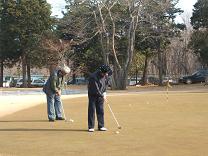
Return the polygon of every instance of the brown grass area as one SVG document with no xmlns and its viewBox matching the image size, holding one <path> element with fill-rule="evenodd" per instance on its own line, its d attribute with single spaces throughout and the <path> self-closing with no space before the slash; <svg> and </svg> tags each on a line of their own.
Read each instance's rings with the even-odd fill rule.
<svg viewBox="0 0 208 156">
<path fill-rule="evenodd" d="M 208 126 L 207 122 L 208 116 L 208 105 L 207 101 L 208 93 L 170 93 L 167 101 L 166 94 L 157 93 L 151 94 L 144 93 L 142 94 L 116 94 L 109 96 L 108 100 L 122 128 L 119 134 L 115 133 L 118 129 L 107 107 L 105 107 L 105 120 L 106 126 L 109 130 L 105 132 L 96 131 L 92 133 L 87 132 L 87 98 L 77 98 L 64 101 L 65 112 L 67 117 L 73 118 L 75 122 L 71 123 L 60 121 L 53 123 L 48 123 L 46 115 L 46 105 L 41 105 L 15 113 L 6 117 L 0 118 L 0 155 L 11 156 L 74 156 L 163 156 L 204 156 L 208 155 L 208 151 L 207 147 L 208 143 Z"/>
</svg>

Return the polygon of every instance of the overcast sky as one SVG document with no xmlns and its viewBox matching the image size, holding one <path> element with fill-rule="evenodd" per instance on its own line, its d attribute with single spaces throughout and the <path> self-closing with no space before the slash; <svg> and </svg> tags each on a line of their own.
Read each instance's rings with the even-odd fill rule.
<svg viewBox="0 0 208 156">
<path fill-rule="evenodd" d="M 184 17 L 188 17 L 186 16 L 191 17 L 192 16 L 192 12 L 194 7 L 193 5 L 198 1 L 196 0 L 179 0 L 179 4 L 178 2 L 177 7 L 182 8 L 180 9 L 184 10 L 184 13 L 177 17 L 176 20 L 177 22 L 182 23 L 182 18 Z"/>
<path fill-rule="evenodd" d="M 66 5 L 65 0 L 47 0 L 48 3 L 51 4 L 52 10 L 52 16 L 58 15 L 58 17 L 62 17 L 62 15 L 61 11 L 65 9 L 65 3 Z"/>
<path fill-rule="evenodd" d="M 64 10 L 66 2 L 65 4 L 65 0 L 47 0 L 47 2 L 51 4 L 52 8 L 52 14 L 53 16 L 57 15 L 58 17 L 62 17 L 62 15 L 61 11 Z M 179 4 L 177 6 L 181 8 L 183 11 L 184 9 L 184 14 L 182 16 L 190 15 L 191 17 L 192 13 L 193 5 L 198 1 L 196 0 L 179 0 Z M 182 21 L 181 17 L 177 17 L 176 21 L 181 22 L 182 22 Z"/>
</svg>

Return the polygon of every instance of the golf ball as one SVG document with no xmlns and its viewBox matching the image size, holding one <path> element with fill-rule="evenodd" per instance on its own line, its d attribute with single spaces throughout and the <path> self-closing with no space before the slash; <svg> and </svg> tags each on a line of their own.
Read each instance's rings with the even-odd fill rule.
<svg viewBox="0 0 208 156">
<path fill-rule="evenodd" d="M 74 122 L 74 120 L 72 119 L 69 120 L 72 122 Z"/>
<path fill-rule="evenodd" d="M 116 131 L 116 134 L 119 134 L 119 131 Z"/>
</svg>

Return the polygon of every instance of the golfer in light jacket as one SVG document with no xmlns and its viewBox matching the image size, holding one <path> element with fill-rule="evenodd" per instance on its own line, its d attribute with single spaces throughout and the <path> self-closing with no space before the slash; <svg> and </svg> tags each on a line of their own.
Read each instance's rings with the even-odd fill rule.
<svg viewBox="0 0 208 156">
<path fill-rule="evenodd" d="M 56 120 L 65 120 L 64 115 L 63 117 L 63 112 L 62 107 L 63 109 L 61 98 L 61 90 L 63 89 L 65 81 L 65 75 L 69 74 L 70 72 L 70 68 L 66 66 L 63 66 L 58 69 L 54 70 L 48 79 L 46 83 L 43 88 L 43 90 L 46 94 L 47 100 L 47 111 L 49 122 L 53 122 Z"/>
</svg>

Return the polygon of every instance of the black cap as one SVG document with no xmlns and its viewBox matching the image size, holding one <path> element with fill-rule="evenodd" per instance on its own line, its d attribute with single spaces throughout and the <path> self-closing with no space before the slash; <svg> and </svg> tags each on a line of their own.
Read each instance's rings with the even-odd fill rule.
<svg viewBox="0 0 208 156">
<path fill-rule="evenodd" d="M 110 68 L 108 65 L 103 64 L 103 65 L 99 67 L 99 71 L 102 73 L 107 73 L 112 70 Z"/>
</svg>

